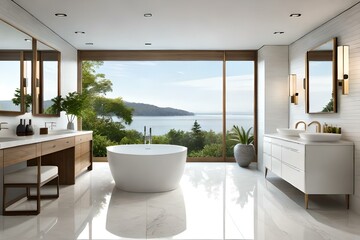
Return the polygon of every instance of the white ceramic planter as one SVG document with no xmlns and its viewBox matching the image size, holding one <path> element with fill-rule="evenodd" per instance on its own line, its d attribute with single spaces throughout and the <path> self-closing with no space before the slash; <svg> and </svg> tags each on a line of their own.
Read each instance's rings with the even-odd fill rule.
<svg viewBox="0 0 360 240">
<path fill-rule="evenodd" d="M 234 156 L 236 161 L 239 165 L 241 167 L 248 167 L 251 162 L 255 160 L 255 149 L 253 145 L 251 143 L 250 145 L 244 144 L 236 144 L 234 147 Z"/>
</svg>

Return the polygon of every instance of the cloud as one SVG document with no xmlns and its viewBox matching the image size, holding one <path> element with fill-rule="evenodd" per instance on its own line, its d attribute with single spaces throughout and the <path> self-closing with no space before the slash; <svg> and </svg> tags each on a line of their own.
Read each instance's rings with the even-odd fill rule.
<svg viewBox="0 0 360 240">
<path fill-rule="evenodd" d="M 217 77 L 207 78 L 188 80 L 170 83 L 177 86 L 193 88 L 196 88 L 204 90 L 213 91 L 217 91 L 222 89 L 222 77 Z M 230 76 L 226 78 L 227 90 L 228 91 L 253 91 L 253 86 L 254 82 L 253 79 L 253 75 L 243 75 L 239 76 Z"/>
</svg>

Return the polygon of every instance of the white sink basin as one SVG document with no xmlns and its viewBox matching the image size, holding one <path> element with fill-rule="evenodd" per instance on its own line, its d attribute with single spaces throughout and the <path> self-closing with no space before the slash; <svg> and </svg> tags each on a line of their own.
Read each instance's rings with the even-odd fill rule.
<svg viewBox="0 0 360 240">
<path fill-rule="evenodd" d="M 327 133 L 300 133 L 300 138 L 301 138 L 307 141 L 316 142 L 335 142 L 340 140 L 341 138 L 341 134 Z"/>
<path fill-rule="evenodd" d="M 9 137 L 0 137 L 0 142 L 6 142 L 20 140 L 19 138 Z"/>
<path fill-rule="evenodd" d="M 286 136 L 297 136 L 298 138 L 300 132 L 301 133 L 305 132 L 305 130 L 301 129 L 297 129 L 281 128 L 277 128 L 277 132 L 281 135 Z"/>
</svg>

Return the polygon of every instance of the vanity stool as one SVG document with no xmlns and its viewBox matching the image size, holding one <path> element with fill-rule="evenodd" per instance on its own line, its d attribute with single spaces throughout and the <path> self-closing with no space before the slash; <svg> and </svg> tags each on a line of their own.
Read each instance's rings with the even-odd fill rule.
<svg viewBox="0 0 360 240">
<path fill-rule="evenodd" d="M 25 168 L 14 172 L 12 172 L 4 175 L 3 194 L 3 215 L 36 215 L 40 213 L 40 199 L 59 198 L 59 187 L 58 166 L 29 166 Z M 7 210 L 5 209 L 15 201 L 6 202 L 6 192 L 7 188 L 26 188 L 26 195 L 28 199 L 34 199 L 37 201 L 37 205 L 36 210 Z M 54 179 L 55 179 L 57 191 L 56 194 L 50 195 L 40 195 L 40 188 Z M 36 195 L 31 195 L 31 188 L 36 188 Z"/>
</svg>

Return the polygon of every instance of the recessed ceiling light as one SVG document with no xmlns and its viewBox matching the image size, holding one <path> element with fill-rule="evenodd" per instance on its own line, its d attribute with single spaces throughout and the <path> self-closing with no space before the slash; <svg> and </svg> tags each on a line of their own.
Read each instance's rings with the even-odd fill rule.
<svg viewBox="0 0 360 240">
<path fill-rule="evenodd" d="M 146 41 L 145 46 L 151 46 L 153 44 L 151 42 L 147 42 Z"/>
<path fill-rule="evenodd" d="M 67 17 L 67 14 L 63 13 L 56 13 L 55 16 L 60 17 Z"/>
<path fill-rule="evenodd" d="M 23 39 L 27 42 L 31 42 L 31 39 Z"/>
<path fill-rule="evenodd" d="M 284 32 L 282 31 L 275 31 L 277 32 L 272 33 L 276 35 L 277 34 L 284 34 Z"/>
<path fill-rule="evenodd" d="M 85 32 L 83 31 L 75 31 L 75 34 L 85 34 Z"/>
<path fill-rule="evenodd" d="M 289 17 L 296 17 L 294 18 L 299 17 L 302 15 L 299 13 L 293 13 L 289 15 L 291 16 Z"/>
<path fill-rule="evenodd" d="M 148 17 L 146 18 L 151 17 L 152 17 L 152 13 L 146 13 L 145 12 L 144 17 Z"/>
<path fill-rule="evenodd" d="M 91 42 L 87 42 L 87 43 L 84 44 L 86 45 L 95 45 Z"/>
</svg>

